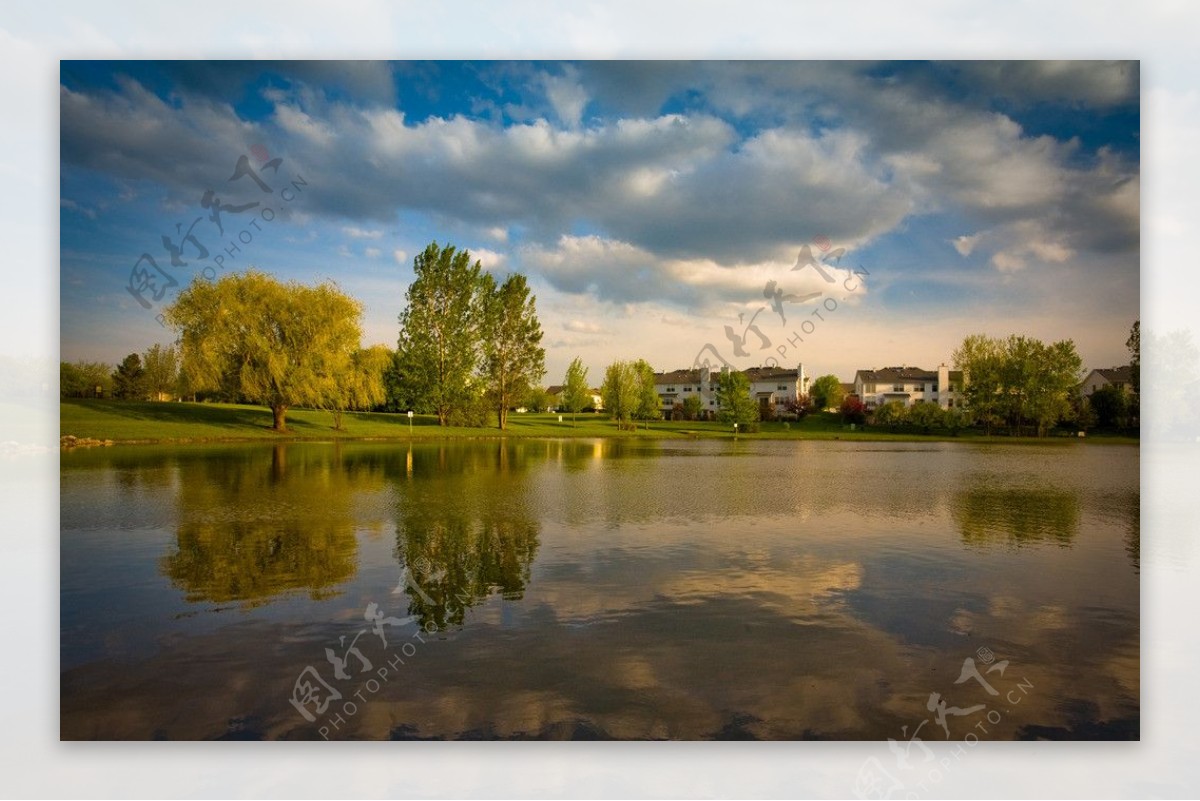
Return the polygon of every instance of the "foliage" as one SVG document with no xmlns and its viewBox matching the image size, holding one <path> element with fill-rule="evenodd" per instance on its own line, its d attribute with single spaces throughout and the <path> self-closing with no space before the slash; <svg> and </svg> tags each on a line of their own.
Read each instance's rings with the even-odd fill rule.
<svg viewBox="0 0 1200 801">
<path fill-rule="evenodd" d="M 351 366 L 351 356 L 359 347 L 362 305 L 328 282 L 315 286 L 281 282 L 261 272 L 254 270 L 226 275 L 214 283 L 196 278 L 163 313 L 165 321 L 179 331 L 182 368 L 189 386 L 195 391 L 232 387 L 248 400 L 271 407 L 276 432 L 286 430 L 286 411 L 293 406 L 326 407 Z"/>
<path fill-rule="evenodd" d="M 564 410 L 572 414 L 574 426 L 575 417 L 578 413 L 592 404 L 592 394 L 588 385 L 588 370 L 583 364 L 581 359 L 576 357 L 571 362 L 566 372 L 561 398 L 561 405 Z"/>
<path fill-rule="evenodd" d="M 908 421 L 912 426 L 921 429 L 922 433 L 929 434 L 934 427 L 941 427 L 944 422 L 944 411 L 934 402 L 921 402 L 915 404 L 907 410 Z"/>
<path fill-rule="evenodd" d="M 740 428 L 758 422 L 760 415 L 758 403 L 750 396 L 750 384 L 747 375 L 737 371 L 724 370 L 718 377 L 716 395 L 718 406 L 718 421 L 727 424 L 737 423 Z"/>
<path fill-rule="evenodd" d="M 334 418 L 334 429 L 342 430 L 342 416 L 345 410 L 368 410 L 383 403 L 386 398 L 383 374 L 393 362 L 392 350 L 383 345 L 376 345 L 369 348 L 357 350 L 351 354 L 349 366 L 338 382 L 328 402 Z"/>
<path fill-rule="evenodd" d="M 1140 396 L 1140 320 L 1135 320 L 1131 327 L 1130 334 L 1126 342 L 1126 347 L 1130 350 L 1131 380 L 1132 386 L 1135 396 Z"/>
<path fill-rule="evenodd" d="M 544 412 L 554 407 L 554 399 L 547 389 L 539 385 L 530 387 L 523 397 L 521 404 L 530 412 Z"/>
<path fill-rule="evenodd" d="M 820 410 L 839 407 L 845 396 L 845 391 L 836 375 L 828 374 L 815 379 L 810 388 L 810 394 L 814 407 Z"/>
<path fill-rule="evenodd" d="M 1047 345 L 1036 339 L 1015 335 L 1002 340 L 980 335 L 970 335 L 955 353 L 956 366 L 964 371 L 964 397 L 973 414 L 986 426 L 989 434 L 994 423 L 1007 422 L 1014 434 L 1020 435 L 1024 426 L 1033 425 L 1040 437 L 1051 426 L 1071 413 L 1071 398 L 1079 382 L 1082 364 L 1072 341 L 1064 340 Z"/>
<path fill-rule="evenodd" d="M 601 387 L 601 394 L 603 405 L 618 425 L 618 429 L 635 428 L 633 423 L 640 399 L 640 383 L 636 368 L 632 362 L 618 361 L 609 365 L 606 369 L 604 381 Z"/>
<path fill-rule="evenodd" d="M 843 423 L 848 424 L 863 425 L 866 420 L 866 409 L 862 401 L 858 398 L 854 396 L 847 396 L 843 400 L 839 410 Z"/>
<path fill-rule="evenodd" d="M 163 347 L 156 343 L 143 354 L 142 360 L 144 369 L 145 389 L 151 400 L 158 400 L 162 397 L 176 395 L 180 387 L 179 362 L 177 351 L 173 346 Z"/>
<path fill-rule="evenodd" d="M 887 426 L 894 430 L 901 425 L 906 424 L 909 420 L 908 410 L 903 403 L 897 400 L 892 400 L 881 405 L 873 411 L 873 424 L 881 427 Z"/>
<path fill-rule="evenodd" d="M 145 398 L 145 375 L 140 356 L 136 353 L 128 354 L 112 375 L 113 383 L 113 394 L 118 398 L 128 400 L 140 400 Z"/>
<path fill-rule="evenodd" d="M 1129 405 L 1129 400 L 1123 391 L 1111 385 L 1107 385 L 1095 390 L 1087 400 L 1096 417 L 1096 424 L 1102 428 L 1124 428 L 1128 425 Z"/>
<path fill-rule="evenodd" d="M 685 397 L 680 405 L 682 412 L 682 419 L 690 421 L 700 420 L 704 414 L 704 408 L 702 398 L 698 395 L 690 395 Z"/>
<path fill-rule="evenodd" d="M 661 401 L 656 389 L 654 379 L 654 370 L 645 360 L 639 359 L 633 364 L 637 385 L 637 401 L 634 413 L 634 419 L 642 421 L 658 420 L 662 418 L 661 407 Z"/>
<path fill-rule="evenodd" d="M 541 344 L 543 333 L 536 312 L 536 298 L 530 294 L 526 276 L 512 273 L 497 288 L 489 274 L 482 277 L 482 357 L 481 372 L 493 407 L 497 413 L 498 428 L 506 428 L 509 409 L 517 405 L 531 387 L 540 383 L 545 374 L 545 351 Z"/>
<path fill-rule="evenodd" d="M 399 316 L 400 328 L 395 373 L 391 381 L 394 395 L 399 394 L 418 410 L 435 413 L 441 425 L 448 425 L 454 412 L 475 404 L 476 398 L 472 386 L 481 358 L 486 329 L 484 308 L 490 287 L 484 279 L 479 261 L 471 263 L 470 252 L 432 243 L 414 259 L 415 278 L 406 292 L 406 306 Z"/>
<path fill-rule="evenodd" d="M 113 387 L 113 366 L 100 362 L 89 362 L 81 360 L 73 363 L 60 362 L 60 396 L 88 398 L 111 396 Z"/>
<path fill-rule="evenodd" d="M 801 395 L 795 398 L 789 398 L 784 402 L 784 407 L 788 414 L 794 416 L 796 420 L 802 420 L 812 412 L 814 408 L 814 404 L 811 399 L 812 395 Z"/>
</svg>

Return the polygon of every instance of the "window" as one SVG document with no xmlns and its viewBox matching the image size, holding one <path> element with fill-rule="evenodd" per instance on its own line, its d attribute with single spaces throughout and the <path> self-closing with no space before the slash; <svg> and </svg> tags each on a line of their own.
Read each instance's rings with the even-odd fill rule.
<svg viewBox="0 0 1200 801">
<path fill-rule="evenodd" d="M 864 393 L 874 393 L 876 390 L 876 386 L 873 382 L 868 384 L 864 384 Z"/>
<path fill-rule="evenodd" d="M 893 392 L 905 392 L 905 385 L 901 383 L 902 384 L 893 384 Z"/>
<path fill-rule="evenodd" d="M 673 392 L 675 391 L 675 387 L 673 386 L 668 386 L 666 389 L 667 392 Z"/>
<path fill-rule="evenodd" d="M 785 385 L 778 385 L 777 388 L 778 391 L 785 391 L 789 388 Z"/>
<path fill-rule="evenodd" d="M 691 392 L 693 387 L 687 386 L 683 388 L 684 393 L 685 392 Z"/>
</svg>

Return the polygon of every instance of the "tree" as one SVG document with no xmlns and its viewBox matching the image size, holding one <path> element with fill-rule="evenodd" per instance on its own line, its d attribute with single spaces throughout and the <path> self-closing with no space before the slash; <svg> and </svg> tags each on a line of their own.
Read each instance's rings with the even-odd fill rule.
<svg viewBox="0 0 1200 801">
<path fill-rule="evenodd" d="M 894 431 L 899 426 L 908 422 L 908 409 L 899 400 L 893 400 L 885 403 L 874 410 L 873 423 L 878 426 L 888 426 Z"/>
<path fill-rule="evenodd" d="M 531 296 L 526 277 L 520 274 L 510 274 L 502 284 L 493 289 L 491 276 L 483 277 L 482 374 L 498 417 L 498 426 L 502 431 L 506 427 L 508 412 L 531 387 L 540 383 L 545 374 L 545 350 L 540 346 L 543 334 L 536 312 L 535 297 Z"/>
<path fill-rule="evenodd" d="M 989 435 L 993 424 L 1006 421 L 1019 436 L 1025 423 L 1032 423 L 1041 437 L 1050 426 L 1071 414 L 1070 400 L 1079 382 L 1082 363 L 1071 340 L 1064 340 L 1047 345 L 1036 339 L 1014 335 L 1003 341 L 982 335 L 973 335 L 966 338 L 955 354 L 955 362 L 964 372 L 964 398 L 972 412 L 985 426 Z"/>
<path fill-rule="evenodd" d="M 814 407 L 820 410 L 839 407 L 845 395 L 845 391 L 837 377 L 831 374 L 818 377 L 810 387 L 810 395 Z"/>
<path fill-rule="evenodd" d="M 963 372 L 963 386 L 961 396 L 974 415 L 985 427 L 986 433 L 990 435 L 992 426 L 1001 420 L 1003 398 L 1001 394 L 1003 382 L 1001 374 L 1004 366 L 1003 348 L 1000 341 L 982 334 L 967 336 L 953 355 L 955 366 Z"/>
<path fill-rule="evenodd" d="M 375 345 L 369 348 L 356 350 L 351 354 L 349 365 L 334 383 L 334 390 L 328 401 L 328 406 L 333 415 L 335 430 L 342 430 L 342 414 L 347 410 L 367 410 L 384 402 L 386 395 L 383 376 L 393 360 L 392 352 L 385 345 Z"/>
<path fill-rule="evenodd" d="M 286 410 L 298 405 L 327 409 L 340 381 L 347 375 L 361 336 L 362 304 L 339 291 L 331 281 L 311 287 L 294 282 L 284 283 L 258 270 L 226 275 L 215 282 L 195 279 L 164 312 L 164 319 L 179 332 L 182 369 L 190 387 L 197 391 L 232 386 L 249 401 L 266 405 L 272 409 L 274 431 L 286 431 Z"/>
<path fill-rule="evenodd" d="M 943 410 L 936 403 L 928 402 L 919 402 L 908 409 L 908 420 L 911 425 L 921 429 L 922 433 L 929 434 L 932 428 L 942 426 L 944 422 Z"/>
<path fill-rule="evenodd" d="M 1102 428 L 1123 428 L 1127 425 L 1129 409 L 1128 399 L 1124 392 L 1112 385 L 1101 387 L 1093 392 L 1088 401 L 1095 414 L 1097 425 Z"/>
<path fill-rule="evenodd" d="M 122 399 L 142 399 L 145 395 L 145 376 L 140 356 L 136 353 L 130 353 L 121 363 L 112 375 L 115 396 Z"/>
<path fill-rule="evenodd" d="M 794 398 L 789 398 L 784 402 L 784 407 L 788 414 L 794 416 L 797 421 L 802 420 L 814 409 L 814 403 L 810 394 L 804 394 Z"/>
<path fill-rule="evenodd" d="M 620 430 L 632 426 L 639 399 L 639 379 L 633 363 L 625 361 L 618 361 L 609 365 L 606 369 L 604 382 L 601 387 L 601 393 L 603 404 L 617 424 Z"/>
<path fill-rule="evenodd" d="M 697 395 L 688 395 L 682 401 L 681 408 L 683 419 L 690 421 L 699 420 L 702 416 L 704 411 L 702 398 Z"/>
<path fill-rule="evenodd" d="M 177 350 L 173 346 L 163 347 L 156 343 L 144 353 L 142 359 L 144 368 L 145 388 L 152 400 L 158 400 L 162 397 L 173 395 L 179 387 L 179 371 Z"/>
<path fill-rule="evenodd" d="M 592 397 L 587 378 L 588 370 L 583 364 L 580 358 L 576 357 L 570 364 L 566 372 L 561 397 L 561 403 L 563 408 L 572 415 L 572 424 L 575 425 L 576 415 L 585 408 L 592 404 Z"/>
<path fill-rule="evenodd" d="M 635 420 L 648 421 L 661 419 L 661 400 L 657 392 L 654 379 L 654 371 L 650 364 L 644 360 L 640 359 L 633 364 L 637 386 L 637 401 L 634 416 Z"/>
<path fill-rule="evenodd" d="M 847 396 L 843 400 L 839 410 L 842 419 L 845 424 L 864 425 L 866 418 L 866 410 L 864 405 L 860 399 L 854 396 Z"/>
<path fill-rule="evenodd" d="M 78 365 L 60 361 L 60 397 L 85 397 L 88 389 L 82 372 Z"/>
<path fill-rule="evenodd" d="M 552 397 L 546 388 L 539 386 L 530 387 L 525 394 L 521 404 L 530 411 L 539 412 L 544 412 L 551 408 L 554 402 Z"/>
<path fill-rule="evenodd" d="M 1135 320 L 1131 327 L 1130 334 L 1126 342 L 1126 346 L 1130 352 L 1131 380 L 1133 391 L 1136 396 L 1140 396 L 1140 320 Z"/>
<path fill-rule="evenodd" d="M 415 278 L 406 292 L 407 305 L 399 316 L 400 328 L 397 371 L 414 406 L 419 410 L 435 412 L 441 426 L 449 425 L 453 411 L 471 412 L 478 390 L 472 387 L 484 344 L 486 294 L 491 287 L 485 282 L 479 260 L 472 263 L 469 252 L 432 243 L 414 259 Z"/>
<path fill-rule="evenodd" d="M 740 428 L 759 421 L 759 406 L 750 395 L 750 385 L 748 377 L 743 373 L 737 371 L 725 370 L 719 375 L 716 393 L 718 408 L 718 419 L 725 424 L 736 423 Z"/>
</svg>

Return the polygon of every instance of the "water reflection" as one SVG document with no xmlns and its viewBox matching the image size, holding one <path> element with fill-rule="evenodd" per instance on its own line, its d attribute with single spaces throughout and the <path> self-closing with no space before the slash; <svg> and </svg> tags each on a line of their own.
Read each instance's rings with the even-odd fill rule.
<svg viewBox="0 0 1200 801">
<path fill-rule="evenodd" d="M 253 606 L 290 591 L 303 590 L 313 599 L 329 598 L 355 574 L 357 562 L 356 524 L 353 501 L 357 493 L 376 491 L 384 482 L 380 466 L 344 456 L 335 445 L 332 457 L 321 450 L 280 444 L 269 450 L 249 449 L 238 452 L 234 458 L 188 464 L 178 490 L 179 519 L 174 550 L 162 559 L 161 569 L 191 602 L 238 602 Z"/>
<path fill-rule="evenodd" d="M 61 736 L 65 739 L 319 738 L 318 729 L 288 703 L 300 672 L 311 665 L 359 707 L 331 738 L 794 738 L 887 739 L 924 720 L 931 691 L 964 706 L 990 699 L 954 681 L 964 660 L 985 645 L 1011 664 L 1002 681 L 1036 687 L 989 735 L 989 739 L 1136 737 L 1139 724 L 1138 470 L 1135 449 L 764 442 L 475 441 L 459 442 L 256 445 L 63 453 L 62 463 Z M 354 641 L 372 602 L 390 616 L 413 615 L 440 634 L 419 641 L 389 630 L 386 645 L 369 632 L 358 642 L 375 667 L 395 664 L 398 672 L 376 692 L 330 673 L 324 653 Z M 871 486 L 847 478 L 874 470 L 888 478 Z M 396 576 L 406 567 L 416 582 L 401 597 Z M 982 718 L 954 721 L 956 740 Z"/>
<path fill-rule="evenodd" d="M 521 599 L 529 579 L 530 569 L 537 551 L 540 527 L 530 502 L 527 472 L 531 458 L 545 459 L 548 443 L 499 442 L 487 447 L 434 446 L 411 448 L 406 455 L 406 479 L 397 484 L 397 559 L 411 569 L 413 582 L 407 587 L 410 615 L 415 615 L 423 626 L 441 628 L 462 625 L 466 610 L 497 591 L 504 599 Z"/>
<path fill-rule="evenodd" d="M 1004 488 L 976 485 L 960 491 L 953 498 L 952 513 L 964 543 L 978 546 L 1006 544 L 1018 547 L 1040 543 L 1051 543 L 1068 548 L 1079 531 L 1079 498 L 1076 492 L 1069 490 L 1038 488 Z"/>
</svg>

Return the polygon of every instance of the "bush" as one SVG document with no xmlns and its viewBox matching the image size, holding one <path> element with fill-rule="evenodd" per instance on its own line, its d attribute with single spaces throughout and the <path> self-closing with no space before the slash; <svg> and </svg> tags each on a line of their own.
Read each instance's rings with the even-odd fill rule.
<svg viewBox="0 0 1200 801">
<path fill-rule="evenodd" d="M 866 410 L 864 404 L 857 397 L 849 396 L 844 398 L 840 407 L 840 412 L 843 422 L 847 424 L 863 425 L 866 421 Z"/>
</svg>

